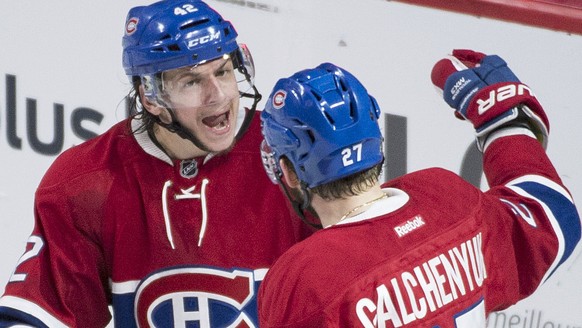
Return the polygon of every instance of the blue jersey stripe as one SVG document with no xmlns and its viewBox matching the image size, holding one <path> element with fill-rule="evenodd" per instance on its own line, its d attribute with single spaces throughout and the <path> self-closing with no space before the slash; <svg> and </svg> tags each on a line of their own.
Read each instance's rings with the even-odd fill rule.
<svg viewBox="0 0 582 328">
<path fill-rule="evenodd" d="M 548 186 L 538 182 L 529 181 L 526 181 L 514 184 L 534 197 L 537 201 L 546 205 L 550 210 L 552 214 L 559 226 L 560 230 L 555 232 L 562 235 L 564 242 L 564 251 L 560 259 L 556 268 L 560 265 L 573 253 L 574 249 L 581 237 L 581 225 L 578 213 L 574 203 L 560 192 Z"/>
</svg>

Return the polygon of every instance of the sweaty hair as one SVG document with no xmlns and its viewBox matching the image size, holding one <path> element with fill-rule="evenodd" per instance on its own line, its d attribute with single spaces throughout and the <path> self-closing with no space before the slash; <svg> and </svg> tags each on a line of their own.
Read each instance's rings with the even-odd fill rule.
<svg viewBox="0 0 582 328">
<path fill-rule="evenodd" d="M 325 200 L 342 199 L 347 197 L 359 195 L 373 186 L 377 183 L 382 169 L 383 161 L 368 169 L 348 176 L 328 183 L 311 188 L 311 192 L 318 195 Z M 282 159 L 287 167 L 291 169 L 295 175 L 295 170 L 291 162 L 288 158 L 283 156 Z"/>
</svg>

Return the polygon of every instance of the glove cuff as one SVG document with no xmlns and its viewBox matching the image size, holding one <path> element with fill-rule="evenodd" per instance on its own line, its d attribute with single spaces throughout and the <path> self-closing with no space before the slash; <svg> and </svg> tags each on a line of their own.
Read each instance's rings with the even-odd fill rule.
<svg viewBox="0 0 582 328">
<path fill-rule="evenodd" d="M 471 99 L 467 111 L 462 115 L 467 119 L 472 122 L 476 130 L 482 130 L 484 125 L 490 125 L 489 121 L 496 121 L 499 117 L 510 109 L 516 107 L 521 104 L 527 105 L 531 110 L 537 114 L 546 126 L 549 126 L 547 118 L 541 105 L 531 90 L 528 86 L 519 82 L 503 82 L 487 86 L 478 91 L 476 95 Z"/>
<path fill-rule="evenodd" d="M 526 135 L 537 139 L 545 150 L 546 149 L 549 135 L 548 122 L 543 111 L 539 112 L 544 116 L 539 115 L 526 105 L 520 105 L 503 113 L 491 121 L 476 129 L 476 136 L 477 146 L 480 151 L 484 152 L 488 145 L 500 137 L 512 135 Z"/>
</svg>

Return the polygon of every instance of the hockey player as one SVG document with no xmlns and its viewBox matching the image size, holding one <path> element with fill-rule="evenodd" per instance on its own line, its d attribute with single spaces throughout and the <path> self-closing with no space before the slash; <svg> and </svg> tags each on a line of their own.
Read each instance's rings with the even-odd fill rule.
<svg viewBox="0 0 582 328">
<path fill-rule="evenodd" d="M 123 66 L 134 86 L 132 97 L 136 115 L 114 126 L 102 135 L 67 151 L 57 158 L 42 180 L 35 195 L 35 226 L 24 254 L 15 269 L 0 301 L 0 326 L 23 325 L 38 327 L 105 327 L 111 320 L 110 305 L 116 327 L 257 327 L 256 293 L 265 273 L 275 259 L 299 239 L 307 230 L 294 215 L 293 210 L 263 172 L 259 148 L 261 137 L 259 116 L 252 117 L 260 97 L 253 83 L 254 67 L 248 48 L 237 42 L 237 33 L 232 25 L 206 4 L 197 0 L 167 0 L 131 9 L 128 14 L 123 42 Z M 242 108 L 243 99 L 250 99 L 249 108 Z"/>
<path fill-rule="evenodd" d="M 377 122 L 380 112 L 376 102 L 356 78 L 346 71 L 331 64 L 324 64 L 277 81 L 262 116 L 266 155 L 271 157 L 268 173 L 284 187 L 291 199 L 298 207 L 315 211 L 325 228 L 293 247 L 280 258 L 267 274 L 259 292 L 259 315 L 261 327 L 451 327 L 466 328 L 485 327 L 487 314 L 506 308 L 534 292 L 571 254 L 581 235 L 580 220 L 570 194 L 562 184 L 544 150 L 548 134 L 548 121 L 543 109 L 527 86 L 521 83 L 501 58 L 460 49 L 436 64 L 433 71 L 434 84 L 444 90 L 444 98 L 455 109 L 458 116 L 471 122 L 476 127 L 478 144 L 484 155 L 483 167 L 491 189 L 482 192 L 453 173 L 439 168 L 431 168 L 408 174 L 380 186 L 378 178 L 383 160 L 380 131 Z"/>
</svg>

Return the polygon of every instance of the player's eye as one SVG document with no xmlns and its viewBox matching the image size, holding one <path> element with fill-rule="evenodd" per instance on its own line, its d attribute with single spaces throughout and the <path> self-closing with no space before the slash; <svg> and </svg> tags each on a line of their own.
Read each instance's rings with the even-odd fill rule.
<svg viewBox="0 0 582 328">
<path fill-rule="evenodd" d="M 182 84 L 182 87 L 185 88 L 194 86 L 200 84 L 200 79 L 194 78 L 190 78 L 192 79 L 185 79 Z"/>
<path fill-rule="evenodd" d="M 221 77 L 229 75 L 232 71 L 232 69 L 224 68 L 225 69 L 218 70 L 216 73 L 216 75 L 217 77 Z"/>
</svg>

